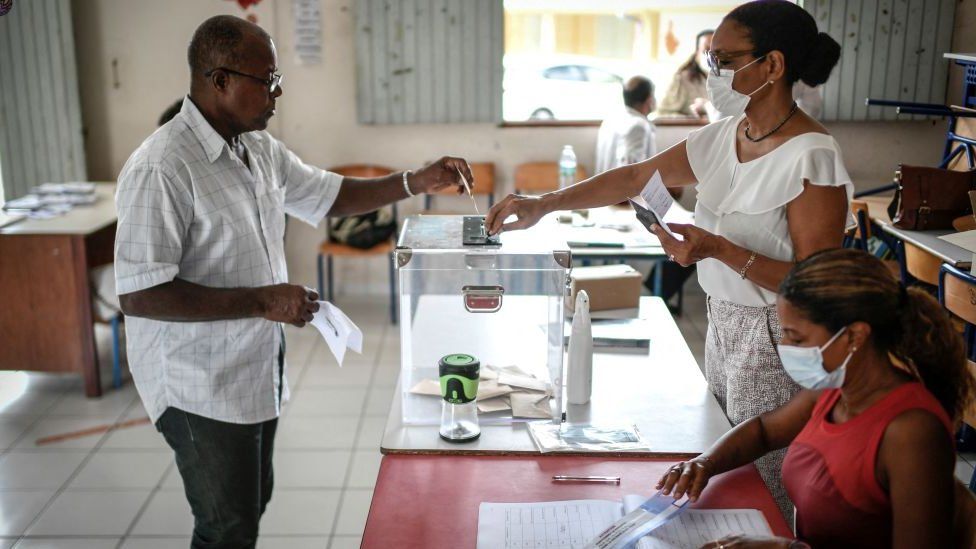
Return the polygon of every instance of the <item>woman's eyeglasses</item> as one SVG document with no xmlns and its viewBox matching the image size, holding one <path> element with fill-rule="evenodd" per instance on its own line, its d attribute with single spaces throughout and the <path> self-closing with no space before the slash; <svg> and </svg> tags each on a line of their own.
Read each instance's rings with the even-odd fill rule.
<svg viewBox="0 0 976 549">
<path fill-rule="evenodd" d="M 727 62 L 734 58 L 750 54 L 755 54 L 755 50 L 751 49 L 749 50 L 743 50 L 728 52 L 717 52 L 712 50 L 708 50 L 705 52 L 708 65 L 711 73 L 716 76 L 720 76 L 720 63 Z"/>
</svg>

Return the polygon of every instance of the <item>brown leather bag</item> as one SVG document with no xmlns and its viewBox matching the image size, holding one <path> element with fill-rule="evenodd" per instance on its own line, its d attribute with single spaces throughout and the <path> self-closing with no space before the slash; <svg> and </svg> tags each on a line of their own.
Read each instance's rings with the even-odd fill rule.
<svg viewBox="0 0 976 549">
<path fill-rule="evenodd" d="M 896 173 L 895 181 L 899 184 L 895 195 L 888 209 L 889 216 L 897 228 L 912 230 L 951 230 L 953 220 L 961 216 L 974 213 L 967 193 L 971 190 L 976 190 L 976 171 L 955 171 L 937 168 L 901 165 Z"/>
</svg>

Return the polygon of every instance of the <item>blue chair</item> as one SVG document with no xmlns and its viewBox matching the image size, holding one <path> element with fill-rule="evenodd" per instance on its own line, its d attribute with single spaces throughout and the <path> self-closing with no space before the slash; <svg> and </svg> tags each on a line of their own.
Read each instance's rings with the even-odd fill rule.
<svg viewBox="0 0 976 549">
<path fill-rule="evenodd" d="M 113 356 L 112 384 L 115 389 L 122 386 L 122 360 L 121 335 L 124 328 L 124 317 L 117 302 L 99 292 L 101 286 L 94 280 L 103 269 L 111 269 L 111 265 L 94 268 L 92 272 L 91 292 L 93 309 L 93 317 L 96 322 L 107 324 L 112 328 Z M 115 295 L 114 276 L 110 278 L 111 284 L 101 288 L 105 292 Z"/>
<path fill-rule="evenodd" d="M 965 322 L 964 336 L 969 360 L 968 365 L 972 374 L 976 377 L 976 331 L 974 327 L 976 323 L 976 276 L 969 272 L 944 264 L 941 268 L 939 274 L 939 302 L 951 313 Z M 972 429 L 976 424 L 976 405 L 964 413 L 963 420 L 969 430 L 972 437 Z M 970 482 L 970 490 L 976 491 L 976 471 Z"/>
<path fill-rule="evenodd" d="M 120 388 L 122 384 L 120 333 L 124 320 L 124 315 L 120 312 L 110 320 L 113 338 L 113 388 Z"/>
<path fill-rule="evenodd" d="M 970 170 L 976 168 L 976 139 L 970 136 L 957 133 L 958 118 L 976 118 L 976 112 L 964 111 L 940 104 L 918 103 L 866 98 L 866 105 L 895 108 L 898 115 L 917 115 L 945 117 L 948 122 L 942 157 L 938 167 L 947 168 L 955 162 L 961 162 L 964 158 Z M 897 188 L 897 182 L 855 193 L 855 198 L 892 191 Z"/>
</svg>

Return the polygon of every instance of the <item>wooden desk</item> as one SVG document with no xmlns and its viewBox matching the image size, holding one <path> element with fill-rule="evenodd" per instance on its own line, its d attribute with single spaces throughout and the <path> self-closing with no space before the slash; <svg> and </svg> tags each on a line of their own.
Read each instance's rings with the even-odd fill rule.
<svg viewBox="0 0 976 549">
<path fill-rule="evenodd" d="M 657 480 L 672 462 L 667 460 L 633 460 L 602 458 L 565 457 L 384 456 L 379 472 L 361 546 L 365 549 L 382 547 L 421 548 L 443 547 L 476 548 L 479 505 L 483 502 L 528 502 L 591 499 L 621 500 L 627 494 L 652 495 Z M 792 537 L 792 533 L 758 473 L 751 464 L 712 479 L 694 508 L 713 509 L 753 508 L 761 510 L 775 535 Z M 574 485 L 552 484 L 552 474 L 591 475 L 621 475 L 621 485 Z"/>
<path fill-rule="evenodd" d="M 663 301 L 655 297 L 643 297 L 640 317 L 646 318 L 653 327 L 649 351 L 637 354 L 626 352 L 596 352 L 594 356 L 592 398 L 586 405 L 568 405 L 567 420 L 574 422 L 596 421 L 635 424 L 650 444 L 652 451 L 625 454 L 629 456 L 685 457 L 698 455 L 732 427 L 708 388 L 702 373 Z M 505 425 L 483 425 L 479 440 L 462 444 L 452 444 L 439 439 L 437 425 L 403 425 L 401 393 L 398 383 L 380 450 L 385 454 L 469 454 L 500 455 L 539 454 L 524 423 Z"/>
<path fill-rule="evenodd" d="M 954 230 L 942 230 L 916 231 L 897 228 L 892 223 L 887 213 L 887 207 L 891 200 L 891 195 L 887 196 L 871 196 L 858 199 L 867 203 L 869 208 L 869 216 L 885 232 L 903 241 L 908 242 L 937 257 L 943 262 L 962 269 L 967 269 L 971 268 L 972 252 L 938 238 L 944 235 L 954 233 Z"/>
<path fill-rule="evenodd" d="M 3 340 L 0 346 L 0 369 L 57 372 L 78 372 L 83 375 L 86 395 L 93 397 L 102 394 L 95 346 L 89 269 L 113 262 L 117 216 L 114 201 L 115 184 L 98 184 L 96 191 L 98 198 L 94 205 L 77 207 L 60 217 L 44 220 L 22 220 L 0 229 L 0 314 L 0 331 Z"/>
</svg>

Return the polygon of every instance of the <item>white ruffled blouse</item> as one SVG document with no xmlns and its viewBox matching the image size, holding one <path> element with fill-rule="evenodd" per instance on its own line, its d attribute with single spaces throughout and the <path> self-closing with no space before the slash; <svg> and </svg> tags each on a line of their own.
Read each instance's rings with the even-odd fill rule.
<svg viewBox="0 0 976 549">
<path fill-rule="evenodd" d="M 698 182 L 695 223 L 698 227 L 724 237 L 735 244 L 775 260 L 794 261 L 794 250 L 789 231 L 786 210 L 789 203 L 803 192 L 805 180 L 816 185 L 845 186 L 849 201 L 853 195 L 853 185 L 844 165 L 839 145 L 832 136 L 819 133 L 805 133 L 792 138 L 767 154 L 748 162 L 740 162 L 736 149 L 736 131 L 743 116 L 723 119 L 692 132 L 687 139 L 687 151 L 690 164 Z M 739 277 L 738 272 L 715 259 L 705 259 L 698 263 L 699 281 L 706 293 L 713 298 L 748 306 L 766 306 L 775 304 L 777 294 Z"/>
</svg>

